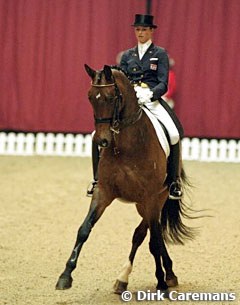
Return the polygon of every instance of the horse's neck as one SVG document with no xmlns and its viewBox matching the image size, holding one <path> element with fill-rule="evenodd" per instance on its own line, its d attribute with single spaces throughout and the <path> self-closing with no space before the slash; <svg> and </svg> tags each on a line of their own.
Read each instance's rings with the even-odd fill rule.
<svg viewBox="0 0 240 305">
<path fill-rule="evenodd" d="M 139 107 L 135 91 L 129 80 L 126 75 L 122 72 L 117 71 L 113 71 L 115 79 L 123 97 L 125 106 L 124 107 L 123 114 L 122 112 L 123 117 L 127 117 L 130 116 L 138 111 Z"/>
<path fill-rule="evenodd" d="M 137 156 L 139 153 L 139 151 L 144 151 L 148 150 L 148 142 L 151 141 L 151 136 L 149 133 L 149 126 L 147 120 L 148 119 L 143 111 L 142 114 L 140 118 L 134 123 L 124 128 L 120 129 L 120 130 L 119 134 L 115 135 L 113 145 L 114 151 L 115 149 L 118 153 L 119 151 L 119 156 L 125 156 L 127 155 L 129 157 L 133 156 Z"/>
<path fill-rule="evenodd" d="M 120 130 L 120 135 L 115 138 L 117 146 L 130 154 L 131 151 L 134 155 L 146 141 L 143 141 L 143 138 L 149 138 L 148 133 L 149 128 L 148 127 L 147 119 L 145 115 L 144 111 L 140 112 L 140 108 L 138 102 L 135 91 L 130 84 L 130 88 L 126 87 L 125 95 L 123 97 L 125 100 L 125 104 L 122 120 L 130 119 L 131 123 Z"/>
<path fill-rule="evenodd" d="M 134 88 L 130 83 L 128 79 L 122 79 L 122 86 L 125 87 L 121 91 L 124 101 L 124 109 L 122 113 L 122 119 L 132 121 L 128 127 L 124 127 L 120 132 L 120 136 L 118 138 L 118 145 L 132 150 L 137 149 L 139 141 L 141 142 L 141 138 L 143 133 L 143 124 L 145 127 L 145 116 L 143 112 L 140 118 L 140 109 Z M 135 142 L 136 148 L 132 147 Z M 147 131 L 145 129 L 144 133 Z"/>
<path fill-rule="evenodd" d="M 130 83 L 129 83 L 127 87 L 124 95 L 125 103 L 124 114 L 122 114 L 126 117 L 133 115 L 139 110 L 138 100 L 137 99 L 135 91 Z"/>
</svg>

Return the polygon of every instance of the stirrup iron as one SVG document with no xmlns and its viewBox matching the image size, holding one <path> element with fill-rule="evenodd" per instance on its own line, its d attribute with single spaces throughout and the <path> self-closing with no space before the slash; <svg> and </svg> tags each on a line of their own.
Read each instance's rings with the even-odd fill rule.
<svg viewBox="0 0 240 305">
<path fill-rule="evenodd" d="M 181 183 L 179 181 L 175 181 L 173 182 L 172 182 L 169 188 L 169 199 L 176 200 L 180 200 L 182 198 L 183 194 L 181 186 Z"/>
</svg>

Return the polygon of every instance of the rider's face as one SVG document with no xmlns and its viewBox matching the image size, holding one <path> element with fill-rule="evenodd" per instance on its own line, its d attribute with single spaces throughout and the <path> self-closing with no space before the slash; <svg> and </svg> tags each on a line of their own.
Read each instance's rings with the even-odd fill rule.
<svg viewBox="0 0 240 305">
<path fill-rule="evenodd" d="M 140 26 L 136 26 L 138 27 L 135 27 L 135 35 L 139 43 L 144 43 L 148 41 L 150 39 L 152 39 L 153 32 L 153 28 Z"/>
</svg>

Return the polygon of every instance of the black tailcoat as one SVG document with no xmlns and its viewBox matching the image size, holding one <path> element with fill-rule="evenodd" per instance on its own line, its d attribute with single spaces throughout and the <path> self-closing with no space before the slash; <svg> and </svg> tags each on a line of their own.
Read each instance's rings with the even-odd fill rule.
<svg viewBox="0 0 240 305">
<path fill-rule="evenodd" d="M 153 100 L 159 100 L 163 94 L 167 92 L 168 80 L 169 65 L 169 61 L 168 56 L 166 52 L 163 48 L 156 46 L 152 43 L 147 50 L 141 60 L 139 59 L 138 50 L 137 46 L 128 50 L 124 52 L 121 59 L 120 66 L 129 76 L 130 80 L 134 83 L 140 83 L 142 82 L 148 84 L 149 88 L 153 91 Z"/>
</svg>

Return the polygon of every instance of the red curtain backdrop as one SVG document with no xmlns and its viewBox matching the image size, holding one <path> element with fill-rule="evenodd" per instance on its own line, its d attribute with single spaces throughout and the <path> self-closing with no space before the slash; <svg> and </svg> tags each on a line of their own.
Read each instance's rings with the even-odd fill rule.
<svg viewBox="0 0 240 305">
<path fill-rule="evenodd" d="M 90 85 L 90 81 L 83 67 L 85 62 L 95 69 L 101 69 L 104 64 L 115 64 L 118 52 L 136 45 L 132 26 L 135 13 L 146 13 L 146 0 L 90 0 L 86 1 L 76 0 L 0 0 L 0 130 L 59 132 L 91 132 L 94 128 L 91 108 L 87 98 L 87 91 Z M 229 138 L 240 138 L 240 125 L 238 117 L 240 110 L 239 96 L 240 62 L 238 58 L 238 51 L 240 47 L 240 0 L 152 0 L 152 13 L 155 17 L 155 23 L 159 26 L 154 35 L 155 43 L 166 48 L 169 53 L 175 60 L 175 69 L 177 81 L 177 93 L 175 97 L 175 109 L 184 126 L 186 136 Z"/>
</svg>

